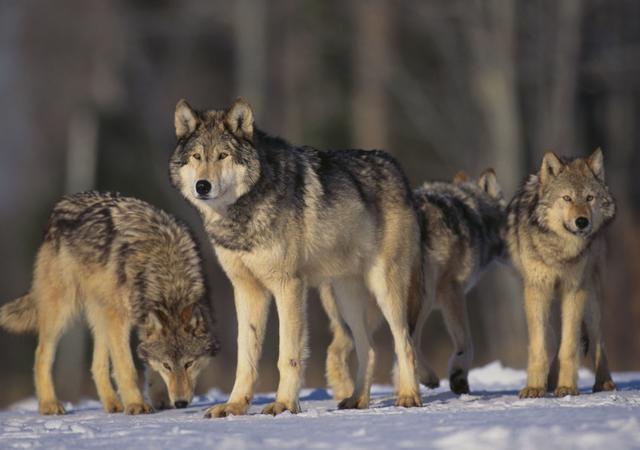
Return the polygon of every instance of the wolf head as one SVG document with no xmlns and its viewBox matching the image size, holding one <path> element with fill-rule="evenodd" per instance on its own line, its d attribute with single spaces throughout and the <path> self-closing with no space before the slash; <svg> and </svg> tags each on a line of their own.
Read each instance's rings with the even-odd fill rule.
<svg viewBox="0 0 640 450">
<path fill-rule="evenodd" d="M 462 171 L 456 174 L 453 179 L 453 184 L 465 185 L 484 196 L 491 202 L 497 202 L 499 206 L 503 209 L 507 206 L 500 186 L 497 179 L 494 169 L 488 168 L 481 173 L 477 180 L 470 179 L 466 173 Z"/>
<path fill-rule="evenodd" d="M 157 310 L 149 313 L 143 323 L 139 328 L 140 343 L 138 347 L 138 353 L 142 360 L 152 369 L 159 373 L 166 385 L 171 405 L 180 408 L 186 407 L 192 400 L 198 375 L 208 364 L 211 356 L 215 355 L 219 348 L 217 340 L 211 333 L 212 326 L 207 310 L 204 306 L 197 304 L 192 304 L 179 311 L 170 313 Z"/>
<path fill-rule="evenodd" d="M 546 153 L 543 159 L 539 174 L 539 198 L 536 217 L 540 224 L 560 235 L 571 235 L 586 238 L 598 232 L 602 227 L 614 218 L 616 211 L 615 201 L 610 194 L 605 181 L 605 175 L 602 150 L 597 149 L 588 158 L 577 158 L 571 160 L 560 158 L 551 152 Z"/>
<path fill-rule="evenodd" d="M 170 159 L 170 174 L 172 182 L 190 202 L 201 208 L 208 206 L 215 210 L 222 210 L 250 190 L 259 177 L 260 163 L 253 145 L 254 131 L 254 122 L 252 108 L 244 101 L 238 98 L 228 110 L 220 111 L 196 111 L 183 99 L 177 103 L 175 113 L 175 128 L 178 144 Z"/>
</svg>

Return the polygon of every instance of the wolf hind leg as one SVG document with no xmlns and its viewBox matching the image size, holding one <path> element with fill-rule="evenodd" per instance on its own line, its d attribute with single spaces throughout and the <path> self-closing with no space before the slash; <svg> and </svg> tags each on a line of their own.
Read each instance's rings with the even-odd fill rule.
<svg viewBox="0 0 640 450">
<path fill-rule="evenodd" d="M 438 287 L 438 296 L 446 326 L 452 341 L 454 349 L 449 361 L 448 370 L 451 391 L 457 394 L 469 394 L 468 373 L 473 359 L 474 353 L 473 344 L 470 329 L 466 301 L 463 288 L 456 283 L 448 283 Z"/>
<path fill-rule="evenodd" d="M 319 292 L 322 305 L 329 319 L 330 327 L 332 334 L 332 340 L 327 350 L 326 365 L 326 377 L 328 386 L 332 389 L 335 400 L 342 400 L 351 396 L 354 391 L 354 385 L 349 371 L 348 358 L 353 348 L 353 341 L 349 331 L 341 318 L 331 285 L 328 282 L 319 287 Z"/>
<path fill-rule="evenodd" d="M 584 323 L 584 330 L 587 341 L 585 344 L 587 347 L 586 352 L 592 360 L 595 373 L 595 382 L 593 386 L 593 392 L 608 391 L 615 390 L 616 386 L 612 379 L 608 364 L 605 348 L 600 329 L 600 309 L 596 298 L 590 297 L 585 308 Z"/>
<path fill-rule="evenodd" d="M 358 362 L 358 366 L 355 386 L 351 395 L 340 402 L 337 408 L 344 409 L 365 409 L 369 407 L 370 399 L 370 391 L 375 363 L 375 351 L 373 347 L 372 334 L 375 330 L 376 326 L 369 326 L 368 314 L 368 306 L 372 304 L 377 311 L 377 308 L 362 279 L 339 279 L 334 282 L 336 298 L 339 310 L 353 335 Z"/>
<path fill-rule="evenodd" d="M 430 366 L 422 349 L 422 335 L 425 323 L 430 314 L 433 309 L 435 293 L 433 286 L 430 282 L 426 289 L 426 294 L 421 306 L 415 322 L 412 338 L 415 348 L 417 360 L 417 368 L 418 378 L 421 384 L 429 388 L 434 389 L 440 386 L 440 380 L 434 369 Z M 394 374 L 397 374 L 397 368 L 394 368 Z"/>
<path fill-rule="evenodd" d="M 367 275 L 367 284 L 372 292 L 379 307 L 390 328 L 394 341 L 394 348 L 397 361 L 397 371 L 395 376 L 397 395 L 396 406 L 411 407 L 421 406 L 422 402 L 417 381 L 416 358 L 413 344 L 409 332 L 407 317 L 407 304 L 409 285 L 409 270 L 400 267 L 395 260 L 391 261 L 378 260 Z"/>
</svg>

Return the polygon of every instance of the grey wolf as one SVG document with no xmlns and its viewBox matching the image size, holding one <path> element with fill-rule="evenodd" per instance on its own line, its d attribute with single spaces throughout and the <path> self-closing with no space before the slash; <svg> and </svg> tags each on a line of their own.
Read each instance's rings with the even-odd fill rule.
<svg viewBox="0 0 640 450">
<path fill-rule="evenodd" d="M 460 394 L 470 392 L 467 377 L 473 357 L 473 347 L 465 298 L 465 294 L 471 289 L 491 262 L 503 256 L 503 242 L 500 235 L 505 216 L 506 205 L 493 169 L 488 169 L 476 180 L 469 180 L 465 174 L 459 173 L 452 182 L 427 182 L 413 192 L 417 209 L 424 222 L 424 236 L 422 242 L 422 249 L 424 261 L 424 291 L 422 297 L 411 297 L 420 301 L 409 306 L 409 319 L 419 361 L 419 377 L 422 384 L 431 387 L 439 386 L 439 379 L 427 362 L 419 348 L 424 323 L 434 308 L 441 310 L 454 347 L 448 369 L 451 391 Z M 330 292 L 321 289 L 322 303 L 329 317 L 333 336 L 327 355 L 327 380 L 337 398 L 349 396 L 352 385 L 346 361 L 352 345 L 350 333 L 336 311 Z"/>
<path fill-rule="evenodd" d="M 166 383 L 166 389 L 153 388 L 155 406 L 169 406 L 169 400 L 162 404 L 166 396 L 175 407 L 185 407 L 191 401 L 198 374 L 218 348 L 212 329 L 210 313 L 205 301 L 206 291 L 199 253 L 188 229 L 166 213 L 142 201 L 109 193 L 87 192 L 65 197 L 56 204 L 50 215 L 43 242 L 37 254 L 31 290 L 24 296 L 0 308 L 0 325 L 13 332 L 37 331 L 38 335 L 34 372 L 40 414 L 64 414 L 65 410 L 56 397 L 51 372 L 58 340 L 72 318 L 83 311 L 94 335 L 93 361 L 91 369 L 99 397 L 106 411 L 133 414 L 149 413 L 153 409 L 140 392 L 130 346 L 130 331 L 136 328 L 139 338 L 138 353 L 151 371 L 157 372 Z M 113 367 L 119 395 L 114 390 L 110 377 L 110 360 Z"/>
<path fill-rule="evenodd" d="M 218 258 L 233 286 L 238 323 L 238 361 L 235 383 L 228 402 L 208 409 L 206 416 L 216 417 L 246 413 L 252 398 L 270 300 L 274 296 L 279 318 L 280 341 L 278 364 L 280 379 L 275 402 L 265 407 L 262 413 L 275 414 L 288 410 L 299 412 L 299 394 L 305 367 L 307 335 L 306 301 L 308 287 L 330 284 L 335 293 L 339 310 L 351 327 L 361 326 L 360 318 L 368 308 L 380 308 L 393 334 L 398 362 L 397 405 L 409 407 L 421 405 L 416 375 L 415 356 L 407 325 L 407 309 L 412 273 L 419 273 L 421 265 L 419 248 L 420 228 L 409 185 L 397 162 L 385 152 L 357 150 L 320 151 L 309 147 L 294 146 L 282 139 L 270 136 L 255 126 L 252 108 L 239 98 L 226 110 L 197 111 L 182 99 L 175 108 L 175 126 L 178 143 L 170 159 L 170 175 L 173 184 L 200 213 Z M 356 341 L 361 373 L 365 373 L 372 359 L 370 341 L 366 340 Z M 357 406 L 360 398 L 368 398 L 368 387 L 362 384 L 365 375 L 359 378 L 351 407 Z"/>
<path fill-rule="evenodd" d="M 561 158 L 550 152 L 545 154 L 539 173 L 531 175 L 509 204 L 506 231 L 506 242 L 511 262 L 520 274 L 524 285 L 524 301 L 529 337 L 527 386 L 519 393 L 522 398 L 543 396 L 548 388 L 553 389 L 556 396 L 577 395 L 577 375 L 580 359 L 581 338 L 589 342 L 587 350 L 593 360 L 596 374 L 593 391 L 614 390 L 600 331 L 600 313 L 598 299 L 601 295 L 605 249 L 603 232 L 616 215 L 616 204 L 606 184 L 602 150 L 598 149 L 586 158 Z M 558 299 L 561 313 L 561 332 L 559 350 L 555 342 L 551 307 L 553 299 Z M 557 355 L 557 373 L 550 371 L 551 364 Z"/>
</svg>

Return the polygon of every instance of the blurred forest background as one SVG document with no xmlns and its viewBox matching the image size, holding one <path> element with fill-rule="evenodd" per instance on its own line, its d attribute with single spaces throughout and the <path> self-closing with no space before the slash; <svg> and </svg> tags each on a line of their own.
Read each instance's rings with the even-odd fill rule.
<svg viewBox="0 0 640 450">
<path fill-rule="evenodd" d="M 64 2 L 0 0 L 0 232 L 1 304 L 22 294 L 29 288 L 33 261 L 51 205 L 63 194 L 88 189 L 114 190 L 144 199 L 186 219 L 198 233 L 204 251 L 223 350 L 202 379 L 202 388 L 216 386 L 229 391 L 235 374 L 236 328 L 231 288 L 213 256 L 197 215 L 168 183 L 167 160 L 174 147 L 173 111 L 178 98 L 185 97 L 197 108 L 224 108 L 238 95 L 252 103 L 260 128 L 294 142 L 322 148 L 384 148 L 399 158 L 414 187 L 426 179 L 449 179 L 461 168 L 476 176 L 484 167 L 494 166 L 506 195 L 510 197 L 526 174 L 537 169 L 544 150 L 553 149 L 562 154 L 583 155 L 602 145 L 608 181 L 619 202 L 619 216 L 609 231 L 610 249 L 606 296 L 602 301 L 604 334 L 614 370 L 640 370 L 640 235 L 635 221 L 640 218 L 640 152 L 640 3 L 635 0 L 486 0 L 393 1 L 288 0 L 126 1 L 68 0 Z M 526 333 L 519 283 L 510 271 L 496 266 L 469 296 L 477 366 L 498 359 L 508 366 L 525 367 Z M 64 401 L 96 395 L 89 371 L 91 340 L 84 323 L 69 330 L 59 350 L 56 367 L 57 392 Z M 35 337 L 14 336 L 0 331 L 0 406 L 33 394 L 32 368 Z M 314 293 L 309 308 L 311 354 L 306 386 L 324 386 L 324 357 L 330 336 L 324 314 Z M 429 320 L 422 345 L 443 378 L 451 346 L 438 313 Z M 276 385 L 277 316 L 272 310 L 257 390 L 273 390 Z M 388 382 L 393 357 L 387 329 L 379 331 L 376 382 Z"/>
</svg>

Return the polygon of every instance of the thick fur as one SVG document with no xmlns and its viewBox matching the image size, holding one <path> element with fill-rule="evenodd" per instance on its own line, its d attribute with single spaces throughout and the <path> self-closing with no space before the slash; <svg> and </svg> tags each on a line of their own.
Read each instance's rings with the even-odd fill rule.
<svg viewBox="0 0 640 450">
<path fill-rule="evenodd" d="M 424 280 L 422 288 L 417 283 L 417 289 L 423 295 L 411 297 L 416 301 L 409 305 L 409 318 L 416 347 L 421 341 L 421 334 L 425 322 L 434 307 L 439 308 L 442 312 L 454 346 L 454 351 L 449 362 L 449 377 L 452 391 L 461 394 L 470 392 L 467 377 L 473 357 L 473 348 L 465 299 L 466 292 L 472 288 L 482 273 L 493 260 L 502 256 L 504 248 L 500 233 L 505 216 L 505 203 L 493 170 L 489 169 L 483 173 L 477 181 L 471 181 L 463 174 L 457 174 L 453 183 L 441 182 L 427 182 L 414 191 L 417 210 L 424 222 L 422 249 L 424 260 Z M 328 350 L 327 363 L 327 380 L 338 398 L 348 391 L 350 381 L 346 360 L 351 339 L 341 319 L 333 310 L 329 293 L 321 293 L 324 307 L 329 317 L 333 333 L 333 340 Z M 439 378 L 429 366 L 421 352 L 417 349 L 419 360 L 419 375 L 421 383 L 429 387 L 439 386 Z"/>
<path fill-rule="evenodd" d="M 80 311 L 84 312 L 94 336 L 93 375 L 99 396 L 107 412 L 146 413 L 153 411 L 140 392 L 130 347 L 130 331 L 137 328 L 140 342 L 138 351 L 150 371 L 157 371 L 165 381 L 167 388 L 155 386 L 153 402 L 156 407 L 174 405 L 185 406 L 192 399 L 194 385 L 199 371 L 206 365 L 218 346 L 213 334 L 200 257 L 189 230 L 167 214 L 139 200 L 108 193 L 86 192 L 65 197 L 56 204 L 49 218 L 43 243 L 38 251 L 31 290 L 28 294 L 0 308 L 0 325 L 13 332 L 37 331 L 39 338 L 35 359 L 35 382 L 40 412 L 44 414 L 61 414 L 65 412 L 55 393 L 51 372 L 57 343 L 66 326 Z M 110 360 L 113 366 L 120 396 L 114 391 L 110 377 Z"/>
<path fill-rule="evenodd" d="M 270 299 L 275 298 L 280 324 L 280 344 L 278 364 L 280 380 L 275 402 L 264 408 L 264 413 L 276 414 L 286 410 L 299 412 L 299 391 L 303 381 L 307 336 L 306 297 L 308 287 L 330 284 L 340 312 L 351 329 L 362 328 L 366 309 L 380 308 L 393 333 L 399 365 L 397 405 L 416 406 L 421 404 L 416 376 L 415 357 L 406 320 L 411 272 L 421 265 L 419 248 L 420 230 L 408 183 L 396 161 L 385 152 L 356 150 L 326 151 L 294 146 L 281 139 L 270 136 L 255 127 L 252 110 L 246 102 L 238 100 L 226 111 L 196 111 L 183 100 L 176 107 L 175 122 L 178 145 L 170 159 L 171 181 L 199 211 L 221 264 L 233 284 L 238 321 L 238 363 L 235 383 L 228 402 L 209 409 L 205 415 L 214 417 L 246 413 L 252 399 Z M 370 387 L 364 383 L 366 371 L 373 359 L 369 339 L 355 340 L 362 375 L 358 380 L 350 407 L 367 407 Z M 203 183 L 209 183 L 207 193 L 197 191 Z"/>
<path fill-rule="evenodd" d="M 589 342 L 588 350 L 595 364 L 596 378 L 593 391 L 615 389 L 609 370 L 599 327 L 600 315 L 598 298 L 601 294 L 605 246 L 603 232 L 616 215 L 615 203 L 605 182 L 602 152 L 598 149 L 588 158 L 560 158 L 552 153 L 545 154 L 539 174 L 531 175 L 509 205 L 506 232 L 506 241 L 511 261 L 520 274 L 524 285 L 524 297 L 529 335 L 529 349 L 527 386 L 520 393 L 520 397 L 539 397 L 555 385 L 555 396 L 578 395 L 577 380 L 583 323 Z M 554 339 L 551 302 L 555 297 L 560 301 L 561 319 L 561 337 L 558 351 Z M 558 373 L 550 376 L 550 367 L 556 354 Z"/>
</svg>

